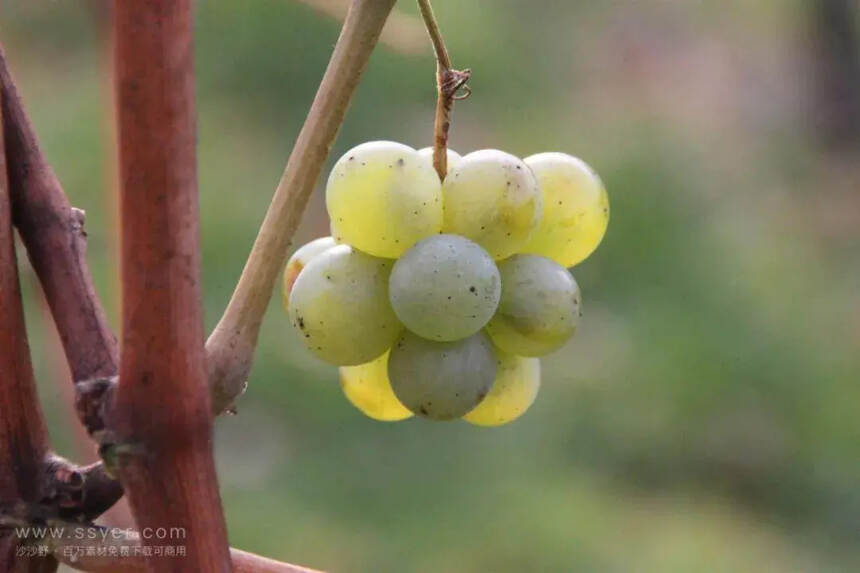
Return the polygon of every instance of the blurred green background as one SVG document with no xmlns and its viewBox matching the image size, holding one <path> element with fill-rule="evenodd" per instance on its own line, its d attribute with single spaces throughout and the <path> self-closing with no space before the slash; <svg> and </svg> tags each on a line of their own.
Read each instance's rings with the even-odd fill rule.
<svg viewBox="0 0 860 573">
<path fill-rule="evenodd" d="M 570 152 L 593 164 L 608 186 L 612 205 L 610 229 L 599 251 L 573 271 L 585 294 L 585 318 L 573 343 L 545 360 L 543 389 L 529 414 L 510 426 L 489 430 L 462 423 L 378 423 L 363 417 L 341 395 L 335 369 L 314 361 L 299 343 L 274 296 L 247 393 L 236 416 L 217 420 L 216 452 L 231 541 L 236 547 L 334 572 L 678 571 L 729 572 L 860 571 L 860 78 L 857 33 L 860 8 L 850 0 L 550 1 L 434 1 L 455 65 L 474 69 L 472 97 L 455 108 L 451 145 L 461 153 L 492 146 L 523 156 L 548 149 Z M 227 302 L 335 41 L 343 2 L 335 0 L 201 0 L 196 7 L 197 100 L 206 324 L 211 329 Z M 0 11 L 0 35 L 44 148 L 74 204 L 88 211 L 89 256 L 96 281 L 113 320 L 118 316 L 114 156 L 105 4 L 94 1 L 33 2 L 9 0 Z M 327 166 L 349 147 L 365 141 L 390 138 L 419 148 L 432 142 L 435 64 L 412 2 L 402 0 L 356 96 Z M 81 459 L 92 455 L 71 414 L 65 367 L 31 270 L 24 270 L 28 326 L 54 442 L 62 453 Z M 328 233 L 320 186 L 311 202 L 295 244 Z"/>
</svg>

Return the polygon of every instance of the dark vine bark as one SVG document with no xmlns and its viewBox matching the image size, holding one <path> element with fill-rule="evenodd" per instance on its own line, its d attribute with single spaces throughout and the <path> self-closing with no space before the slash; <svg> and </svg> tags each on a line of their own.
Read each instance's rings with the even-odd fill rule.
<svg viewBox="0 0 860 573">
<path fill-rule="evenodd" d="M 47 433 L 36 390 L 24 320 L 13 235 L 11 207 L 6 174 L 7 170 L 2 135 L 0 135 L 0 414 L 0 508 L 0 515 L 18 511 L 26 511 L 42 499 L 42 478 L 43 464 L 49 449 Z M 0 572 L 30 572 L 55 571 L 57 564 L 53 557 L 21 559 L 19 551 L 25 541 L 16 537 L 13 531 L 3 528 L 0 523 Z"/>
<path fill-rule="evenodd" d="M 0 46 L 0 84 L 3 96 L 4 131 L 13 219 L 26 248 L 30 261 L 38 276 L 59 332 L 75 385 L 91 380 L 116 376 L 118 365 L 118 346 L 96 292 L 86 260 L 86 233 L 84 229 L 84 212 L 71 206 L 55 174 L 40 148 L 35 132 L 23 106 L 3 51 Z"/>
</svg>

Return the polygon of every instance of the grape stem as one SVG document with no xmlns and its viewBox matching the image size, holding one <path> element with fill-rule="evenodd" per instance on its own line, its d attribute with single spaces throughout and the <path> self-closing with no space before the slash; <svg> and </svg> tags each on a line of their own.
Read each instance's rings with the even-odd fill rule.
<svg viewBox="0 0 860 573">
<path fill-rule="evenodd" d="M 447 146 L 451 112 L 455 101 L 469 97 L 471 91 L 467 84 L 471 76 L 471 69 L 457 70 L 452 68 L 449 54 L 443 40 L 442 35 L 429 0 L 418 0 L 418 5 L 435 52 L 437 65 L 436 79 L 437 83 L 437 102 L 434 125 L 434 141 L 433 164 L 435 169 L 441 180 L 444 180 L 447 173 Z"/>
</svg>

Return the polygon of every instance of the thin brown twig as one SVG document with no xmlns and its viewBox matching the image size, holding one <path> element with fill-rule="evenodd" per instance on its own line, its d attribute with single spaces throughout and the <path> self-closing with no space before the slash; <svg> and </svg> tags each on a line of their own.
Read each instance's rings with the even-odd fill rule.
<svg viewBox="0 0 860 573">
<path fill-rule="evenodd" d="M 471 69 L 458 70 L 453 69 L 450 58 L 432 8 L 430 0 L 418 0 L 419 8 L 436 55 L 437 69 L 436 75 L 437 83 L 437 103 L 434 124 L 434 144 L 433 163 L 440 180 L 444 180 L 447 174 L 447 146 L 450 127 L 450 118 L 454 102 L 469 97 L 471 89 L 466 85 L 471 76 Z"/>
<path fill-rule="evenodd" d="M 388 15 L 396 0 L 353 0 L 329 64 L 286 166 L 244 269 L 225 312 L 206 344 L 210 382 L 212 386 L 213 408 L 216 414 L 229 408 L 244 389 L 251 367 L 261 323 L 293 236 L 347 111 L 350 102 Z"/>
<path fill-rule="evenodd" d="M 451 68 L 451 61 L 431 5 L 430 0 L 418 0 L 418 5 L 428 33 L 434 48 L 438 65 L 447 69 Z"/>
</svg>

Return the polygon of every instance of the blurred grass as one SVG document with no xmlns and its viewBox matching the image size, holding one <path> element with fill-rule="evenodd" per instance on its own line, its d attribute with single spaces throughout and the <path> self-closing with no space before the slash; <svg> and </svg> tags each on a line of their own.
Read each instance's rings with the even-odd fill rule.
<svg viewBox="0 0 860 573">
<path fill-rule="evenodd" d="M 544 388 L 530 414 L 509 427 L 488 431 L 461 424 L 378 424 L 364 418 L 341 397 L 335 370 L 316 362 L 301 349 L 275 296 L 264 327 L 251 384 L 237 417 L 218 420 L 216 445 L 231 541 L 240 547 L 334 571 L 855 571 L 860 569 L 860 423 L 856 414 L 860 398 L 860 221 L 858 152 L 835 158 L 819 147 L 804 125 L 804 2 L 586 2 L 434 2 L 456 65 L 475 69 L 472 98 L 455 109 L 452 146 L 460 152 L 494 146 L 522 155 L 555 148 L 580 155 L 599 170 L 611 194 L 612 218 L 605 242 L 591 259 L 573 271 L 585 293 L 585 320 L 574 342 L 545 361 Z M 210 329 L 225 306 L 338 33 L 337 23 L 300 2 L 207 0 L 196 6 L 199 148 L 206 323 Z M 97 2 L 31 3 L 15 0 L 0 13 L 0 32 L 42 142 L 73 203 L 87 210 L 91 268 L 113 318 L 117 316 L 107 99 Z M 366 139 L 394 139 L 420 148 L 431 141 L 433 102 L 433 59 L 381 50 L 375 54 L 331 157 Z M 25 275 L 31 341 L 55 442 L 62 452 L 74 452 L 65 408 L 43 342 L 49 335 L 39 316 L 31 277 Z M 320 187 L 296 243 L 327 233 Z M 414 13 L 412 3 L 400 2 L 399 11 Z"/>
</svg>

